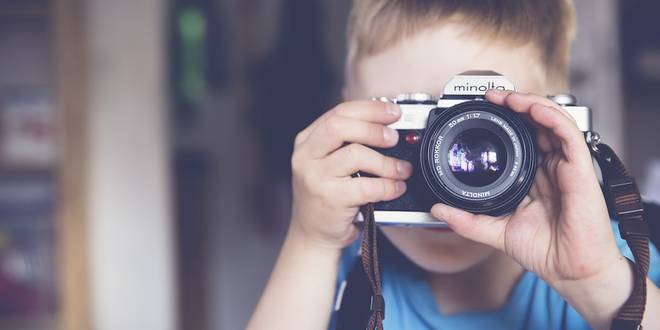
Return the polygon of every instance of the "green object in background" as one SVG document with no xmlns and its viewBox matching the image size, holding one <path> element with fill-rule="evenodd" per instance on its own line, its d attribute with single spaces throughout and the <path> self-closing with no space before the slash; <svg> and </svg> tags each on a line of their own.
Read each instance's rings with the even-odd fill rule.
<svg viewBox="0 0 660 330">
<path fill-rule="evenodd" d="M 206 65 L 206 51 L 205 47 L 206 33 L 206 18 L 201 10 L 193 6 L 188 6 L 182 10 L 178 18 L 178 31 L 181 42 L 181 61 L 180 65 L 181 73 L 181 78 L 177 84 L 181 94 L 187 103 L 197 105 L 202 101 L 205 95 L 207 84 L 205 73 Z"/>
</svg>

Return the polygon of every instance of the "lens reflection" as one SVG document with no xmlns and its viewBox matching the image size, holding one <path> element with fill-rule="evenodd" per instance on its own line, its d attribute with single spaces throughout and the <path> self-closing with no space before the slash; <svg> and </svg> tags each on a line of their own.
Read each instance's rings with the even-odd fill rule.
<svg viewBox="0 0 660 330">
<path fill-rule="evenodd" d="M 506 150 L 504 145 L 500 138 L 495 134 L 488 130 L 480 128 L 473 128 L 458 134 L 452 143 L 448 152 L 448 161 L 450 170 L 459 181 L 469 186 L 476 187 L 482 187 L 490 184 L 494 182 L 499 178 L 506 167 Z"/>
</svg>

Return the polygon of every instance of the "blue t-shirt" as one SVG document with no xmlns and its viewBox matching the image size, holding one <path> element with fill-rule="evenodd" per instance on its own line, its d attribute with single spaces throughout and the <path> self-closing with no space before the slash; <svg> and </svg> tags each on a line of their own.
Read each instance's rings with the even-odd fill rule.
<svg viewBox="0 0 660 330">
<path fill-rule="evenodd" d="M 423 271 L 404 258 L 400 255 L 382 258 L 382 270 L 383 292 L 387 308 L 384 324 L 385 329 L 507 329 L 591 329 L 588 324 L 556 291 L 532 272 L 525 272 L 515 286 L 507 303 L 498 310 L 466 312 L 444 316 L 438 308 Z M 350 269 L 358 259 L 359 241 L 345 249 L 341 259 L 338 280 L 338 292 L 341 290 Z M 656 285 L 660 285 L 660 257 L 656 248 L 651 244 L 651 252 L 649 277 Z M 617 224 L 613 223 L 618 246 L 624 256 L 632 259 L 631 251 L 620 237 Z M 330 329 L 334 329 L 336 313 L 330 322 Z"/>
</svg>

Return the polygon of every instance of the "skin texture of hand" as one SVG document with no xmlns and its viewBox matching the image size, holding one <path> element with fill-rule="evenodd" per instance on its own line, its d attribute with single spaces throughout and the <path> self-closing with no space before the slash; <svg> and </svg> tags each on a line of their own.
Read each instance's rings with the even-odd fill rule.
<svg viewBox="0 0 660 330">
<path fill-rule="evenodd" d="M 386 126 L 398 120 L 401 114 L 400 108 L 396 105 L 375 101 L 353 101 L 343 103 L 326 113 L 297 135 L 292 158 L 293 184 L 293 210 L 290 231 L 319 246 L 340 249 L 348 245 L 358 237 L 358 228 L 352 223 L 360 205 L 368 203 L 396 199 L 406 191 L 405 180 L 412 174 L 412 167 L 408 162 L 385 156 L 366 146 L 381 147 L 392 147 L 398 143 L 398 132 Z M 351 177 L 359 171 L 369 173 L 378 177 Z"/>
<path fill-rule="evenodd" d="M 436 204 L 431 211 L 435 217 L 445 220 L 455 232 L 469 239 L 492 246 L 503 251 L 528 270 L 534 272 L 552 286 L 596 328 L 607 327 L 611 319 L 627 298 L 632 288 L 632 270 L 617 248 L 606 206 L 584 138 L 573 119 L 559 106 L 541 96 L 511 92 L 490 91 L 485 95 L 490 102 L 509 107 L 537 126 L 537 143 L 542 160 L 529 194 L 512 214 L 499 217 L 472 214 L 446 205 Z"/>
</svg>

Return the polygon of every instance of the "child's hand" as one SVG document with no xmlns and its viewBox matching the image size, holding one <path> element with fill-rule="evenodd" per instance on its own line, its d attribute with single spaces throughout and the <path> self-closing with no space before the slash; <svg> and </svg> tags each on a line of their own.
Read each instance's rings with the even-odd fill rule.
<svg viewBox="0 0 660 330">
<path fill-rule="evenodd" d="M 384 147 L 392 147 L 398 143 L 398 134 L 395 130 L 385 126 L 398 120 L 401 114 L 397 105 L 375 101 L 355 101 L 341 104 L 326 113 L 297 135 L 292 158 L 293 184 L 293 208 L 290 232 L 316 245 L 339 249 L 345 247 L 357 238 L 359 232 L 352 222 L 360 206 L 369 202 L 385 201 L 395 199 L 402 195 L 406 188 L 404 181 L 411 175 L 412 167 L 408 162 L 385 156 L 365 146 Z M 360 170 L 378 176 L 354 178 L 350 176 Z"/>
<path fill-rule="evenodd" d="M 604 314 L 616 312 L 628 297 L 632 286 L 632 273 L 629 265 L 617 248 L 605 202 L 595 172 L 590 154 L 582 133 L 578 129 L 575 122 L 565 110 L 544 97 L 534 95 L 506 92 L 490 91 L 485 95 L 490 102 L 506 106 L 527 117 L 538 127 L 537 143 L 542 157 L 542 161 L 529 194 L 512 214 L 496 218 L 484 215 L 475 215 L 446 205 L 436 204 L 431 211 L 435 217 L 445 220 L 455 232 L 469 239 L 487 244 L 503 251 L 529 270 L 535 273 L 551 285 L 589 320 L 590 312 Z M 599 318 L 591 314 L 593 320 Z"/>
<path fill-rule="evenodd" d="M 267 286 L 247 328 L 252 329 L 320 329 L 327 328 L 332 308 L 341 249 L 357 238 L 359 232 L 353 222 L 359 206 L 367 203 L 398 198 L 406 189 L 403 181 L 411 175 L 412 167 L 409 163 L 387 157 L 365 146 L 390 147 L 398 143 L 398 132 L 385 126 L 398 120 L 401 112 L 398 106 L 381 102 L 365 101 L 343 103 L 326 113 L 297 135 L 292 156 L 293 183 L 293 207 L 290 228 Z M 350 176 L 360 170 L 378 176 L 354 178 Z"/>
</svg>

